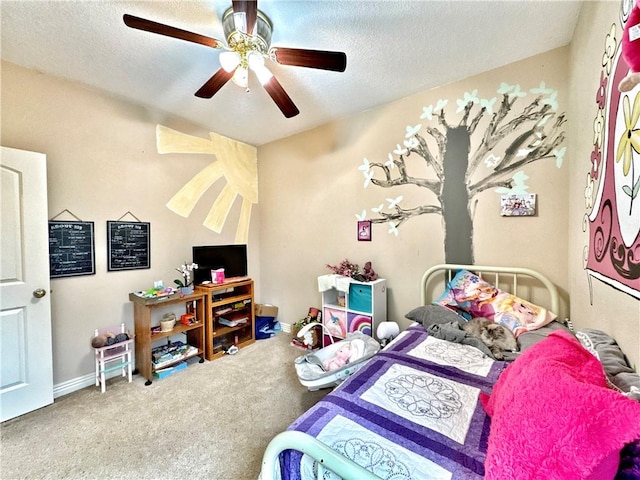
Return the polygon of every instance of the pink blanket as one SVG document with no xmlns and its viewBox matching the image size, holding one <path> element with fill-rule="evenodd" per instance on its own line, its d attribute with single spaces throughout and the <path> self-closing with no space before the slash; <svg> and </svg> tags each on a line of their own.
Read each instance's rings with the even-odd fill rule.
<svg viewBox="0 0 640 480">
<path fill-rule="evenodd" d="M 605 374 L 599 361 L 591 354 L 569 333 L 559 330 L 526 351 L 502 373 L 491 395 L 481 394 L 481 402 L 492 419 L 486 462 L 486 479 L 563 479 L 585 479 L 592 475 L 603 475 L 602 470 L 614 460 L 613 478 L 618 459 L 618 453 L 624 445 L 640 437 L 640 404 L 607 387 Z"/>
</svg>

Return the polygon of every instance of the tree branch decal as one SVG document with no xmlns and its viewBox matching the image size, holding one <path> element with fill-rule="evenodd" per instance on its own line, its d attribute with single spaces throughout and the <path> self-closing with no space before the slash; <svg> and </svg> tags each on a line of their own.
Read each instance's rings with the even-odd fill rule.
<svg viewBox="0 0 640 480">
<path fill-rule="evenodd" d="M 480 98 L 477 90 L 465 93 L 461 99 L 456 100 L 458 121 L 453 123 L 445 109 L 450 101 L 440 99 L 436 104 L 424 107 L 420 119 L 430 123 L 407 126 L 404 139 L 388 154 L 385 162 L 371 162 L 366 158 L 360 168 L 364 177 L 364 189 L 371 185 L 384 188 L 395 188 L 410 184 L 425 189 L 436 195 L 436 203 L 408 207 L 398 205 L 404 197 L 386 198 L 389 204 L 386 208 L 384 203 L 370 209 L 372 215 L 367 215 L 366 209 L 355 217 L 369 220 L 373 223 L 388 223 L 390 234 L 398 235 L 400 226 L 411 218 L 426 214 L 439 214 L 443 216 L 445 232 L 445 258 L 446 262 L 473 263 L 472 226 L 477 194 L 489 190 L 502 194 L 527 192 L 526 175 L 522 169 L 533 162 L 555 158 L 557 168 L 561 167 L 566 148 L 561 146 L 565 140 L 565 113 L 558 114 L 557 92 L 541 82 L 539 86 L 523 92 L 519 85 L 501 84 L 497 91 L 498 97 Z M 409 166 L 421 163 L 427 166 L 432 176 L 422 178 L 409 174 Z M 454 233 L 456 237 L 455 248 L 448 240 Z M 533 99 L 527 102 L 526 97 L 533 94 Z M 460 236 L 465 239 L 461 248 Z"/>
</svg>

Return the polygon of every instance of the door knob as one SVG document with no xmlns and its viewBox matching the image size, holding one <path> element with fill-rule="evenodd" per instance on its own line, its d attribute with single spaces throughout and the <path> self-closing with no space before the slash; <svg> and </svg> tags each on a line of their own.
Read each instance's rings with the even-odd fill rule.
<svg viewBox="0 0 640 480">
<path fill-rule="evenodd" d="M 37 298 L 41 298 L 45 296 L 47 291 L 41 288 L 39 288 L 33 291 L 33 296 Z"/>
</svg>

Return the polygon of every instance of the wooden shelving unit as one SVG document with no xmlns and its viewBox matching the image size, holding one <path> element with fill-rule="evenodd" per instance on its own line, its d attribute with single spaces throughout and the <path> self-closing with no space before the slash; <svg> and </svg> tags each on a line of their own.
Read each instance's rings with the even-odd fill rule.
<svg viewBox="0 0 640 480">
<path fill-rule="evenodd" d="M 255 342 L 254 291 L 254 284 L 252 279 L 247 279 L 216 284 L 198 285 L 195 292 L 206 295 L 205 336 L 205 356 L 207 360 L 213 360 L 223 355 L 228 348 L 234 345 L 241 348 Z M 224 320 L 237 321 L 247 319 L 243 323 L 233 326 L 223 325 Z"/>
<path fill-rule="evenodd" d="M 193 294 L 182 296 L 177 293 L 168 297 L 149 299 L 137 296 L 133 293 L 128 294 L 130 301 L 134 303 L 135 347 L 136 370 L 147 380 L 146 385 L 151 385 L 153 378 L 152 347 L 153 343 L 181 333 L 186 333 L 186 343 L 198 349 L 198 351 L 189 357 L 200 356 L 200 362 L 204 362 L 205 342 L 204 326 L 206 317 L 205 306 L 205 294 L 201 292 L 194 292 Z M 184 311 L 176 314 L 178 320 L 172 330 L 167 332 L 152 332 L 152 311 L 157 308 L 169 306 L 183 306 Z M 182 313 L 195 313 L 196 322 L 189 325 L 185 325 L 179 322 L 180 317 Z M 163 369 L 186 359 L 182 358 L 171 363 L 163 365 Z"/>
</svg>

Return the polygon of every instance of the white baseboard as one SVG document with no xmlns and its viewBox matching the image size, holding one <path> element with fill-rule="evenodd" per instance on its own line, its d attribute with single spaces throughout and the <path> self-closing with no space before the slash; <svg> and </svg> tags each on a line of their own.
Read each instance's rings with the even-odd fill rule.
<svg viewBox="0 0 640 480">
<path fill-rule="evenodd" d="M 95 374 L 91 373 L 83 376 L 82 377 L 78 377 L 62 383 L 54 385 L 54 399 L 59 397 L 65 395 L 69 394 L 86 387 L 93 385 L 95 386 Z"/>
<path fill-rule="evenodd" d="M 292 329 L 292 328 L 291 324 L 288 324 L 280 322 L 279 321 L 282 331 L 287 333 L 291 333 Z"/>
<path fill-rule="evenodd" d="M 97 389 L 101 388 L 95 385 L 96 377 L 94 373 L 91 373 L 86 375 L 79 377 L 54 385 L 53 392 L 54 399 L 77 391 L 87 387 L 93 386 Z M 119 369 L 115 371 L 106 374 L 106 379 L 108 379 L 123 375 Z"/>
</svg>

